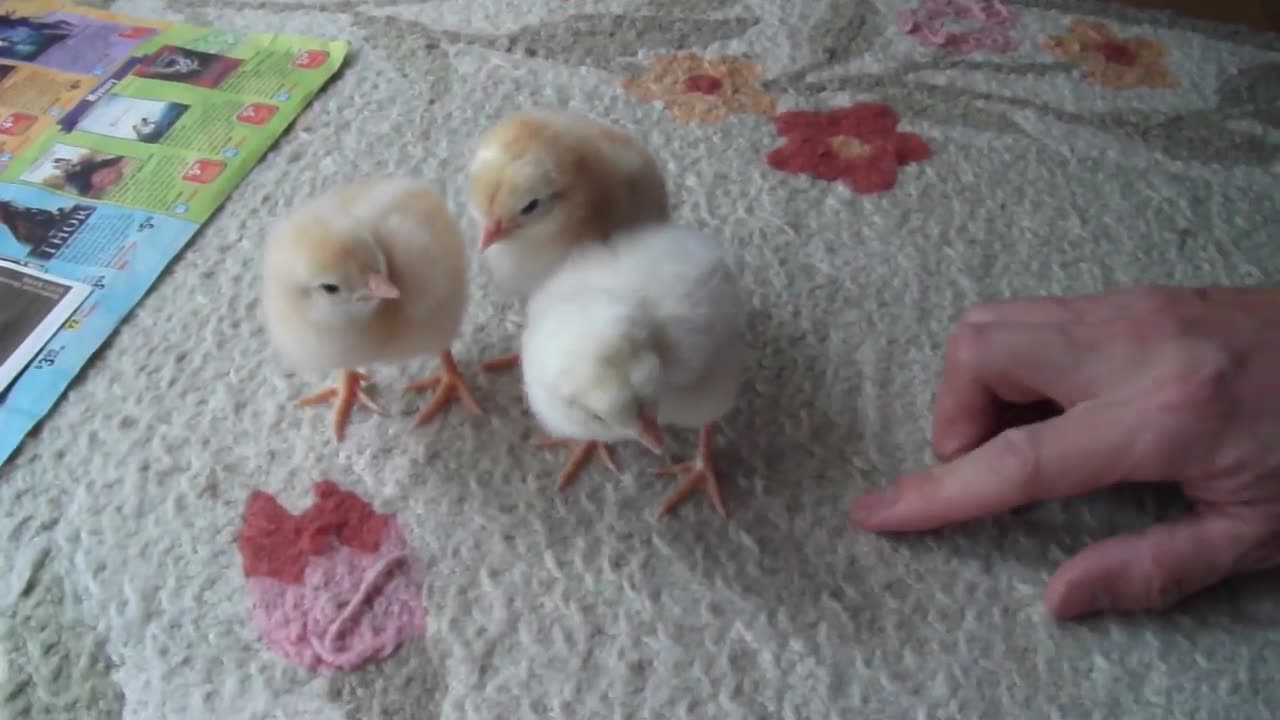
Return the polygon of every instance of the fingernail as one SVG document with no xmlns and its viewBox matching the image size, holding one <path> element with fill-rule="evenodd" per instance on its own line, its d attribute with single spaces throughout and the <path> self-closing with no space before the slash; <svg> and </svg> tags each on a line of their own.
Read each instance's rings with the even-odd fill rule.
<svg viewBox="0 0 1280 720">
<path fill-rule="evenodd" d="M 855 521 L 864 525 L 873 521 L 895 505 L 899 499 L 897 493 L 890 489 L 883 491 L 868 493 L 854 500 L 851 505 L 851 513 Z"/>
</svg>

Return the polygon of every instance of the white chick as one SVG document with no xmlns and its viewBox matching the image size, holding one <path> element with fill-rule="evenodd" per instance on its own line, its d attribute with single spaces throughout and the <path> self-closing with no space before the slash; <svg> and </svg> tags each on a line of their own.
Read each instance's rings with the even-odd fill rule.
<svg viewBox="0 0 1280 720">
<path fill-rule="evenodd" d="M 635 138 L 610 124 L 570 111 L 538 109 L 510 114 L 481 134 L 470 166 L 469 187 L 471 211 L 483 228 L 479 242 L 482 263 L 500 290 L 522 302 L 558 267 L 575 247 L 604 239 L 620 230 L 653 222 L 665 222 L 670 216 L 667 188 L 660 167 L 651 153 Z M 518 353 L 485 362 L 486 369 L 506 369 L 518 364 Z"/>
<path fill-rule="evenodd" d="M 465 242 L 441 195 L 427 182 L 404 178 L 385 178 L 360 181 L 317 197 L 295 209 L 274 227 L 265 245 L 262 285 L 263 317 L 271 341 L 286 362 L 298 371 L 339 371 L 338 385 L 298 400 L 304 406 L 334 400 L 333 433 L 341 442 L 352 407 L 357 402 L 379 414 L 385 413 L 362 390 L 369 376 L 354 369 L 370 363 L 401 361 L 427 354 L 440 355 L 440 371 L 408 386 L 413 391 L 435 390 L 435 395 L 415 418 L 414 427 L 432 420 L 453 397 L 459 397 L 473 414 L 483 414 L 459 372 L 449 347 L 462 322 L 468 288 Z"/>
<path fill-rule="evenodd" d="M 712 460 L 713 433 L 718 420 L 733 407 L 746 370 L 745 302 L 721 244 L 702 232 L 665 223 L 626 231 L 603 243 L 580 246 L 529 300 L 521 351 L 526 399 L 536 419 L 552 436 L 581 441 L 567 472 L 606 443 L 634 438 L 659 453 L 661 448 L 658 424 L 700 428 L 699 451 L 692 461 L 659 469 L 660 473 L 679 476 L 682 482 L 661 505 L 660 517 L 700 489 L 708 493 L 717 511 L 726 514 Z"/>
</svg>

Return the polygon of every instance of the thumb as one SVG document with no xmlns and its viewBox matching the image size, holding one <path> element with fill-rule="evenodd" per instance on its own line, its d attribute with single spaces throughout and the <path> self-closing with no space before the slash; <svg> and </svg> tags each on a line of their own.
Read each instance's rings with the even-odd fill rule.
<svg viewBox="0 0 1280 720">
<path fill-rule="evenodd" d="M 1165 609 L 1189 596 L 1221 581 L 1239 570 L 1237 560 L 1254 545 L 1256 534 L 1239 519 L 1221 515 L 1193 515 L 1188 517 L 1156 525 L 1144 531 L 1114 537 L 1093 544 L 1062 565 L 1050 580 L 1045 591 L 1045 603 L 1056 619 L 1063 620 L 1098 612 Z"/>
</svg>

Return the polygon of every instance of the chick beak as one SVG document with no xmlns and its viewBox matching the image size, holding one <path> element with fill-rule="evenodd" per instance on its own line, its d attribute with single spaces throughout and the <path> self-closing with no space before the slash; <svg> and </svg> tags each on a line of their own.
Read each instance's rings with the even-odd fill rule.
<svg viewBox="0 0 1280 720">
<path fill-rule="evenodd" d="M 647 414 L 641 414 L 640 419 L 641 427 L 638 433 L 637 438 L 643 445 L 657 454 L 662 455 L 663 451 L 661 432 L 655 418 Z"/>
<path fill-rule="evenodd" d="M 372 296 L 383 299 L 395 299 L 400 297 L 400 291 L 396 285 L 384 274 L 373 274 L 368 277 L 367 287 Z"/>
<path fill-rule="evenodd" d="M 501 222 L 494 222 L 486 225 L 483 230 L 479 247 L 480 252 L 484 252 L 488 248 L 500 240 L 506 231 Z"/>
</svg>

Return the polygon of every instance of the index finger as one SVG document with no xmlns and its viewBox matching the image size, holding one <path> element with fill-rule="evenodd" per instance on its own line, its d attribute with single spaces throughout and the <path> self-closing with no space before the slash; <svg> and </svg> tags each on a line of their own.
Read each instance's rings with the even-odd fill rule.
<svg viewBox="0 0 1280 720">
<path fill-rule="evenodd" d="M 864 495 L 852 501 L 851 512 L 855 522 L 872 531 L 922 531 L 1006 511 L 1029 503 L 1086 493 L 1125 478 L 1126 470 L 1135 467 L 1132 412 L 1124 406 L 1097 402 L 1082 404 L 1057 417 L 1034 424 L 1007 430 L 970 452 L 954 460 L 904 476 L 886 491 Z"/>
</svg>

